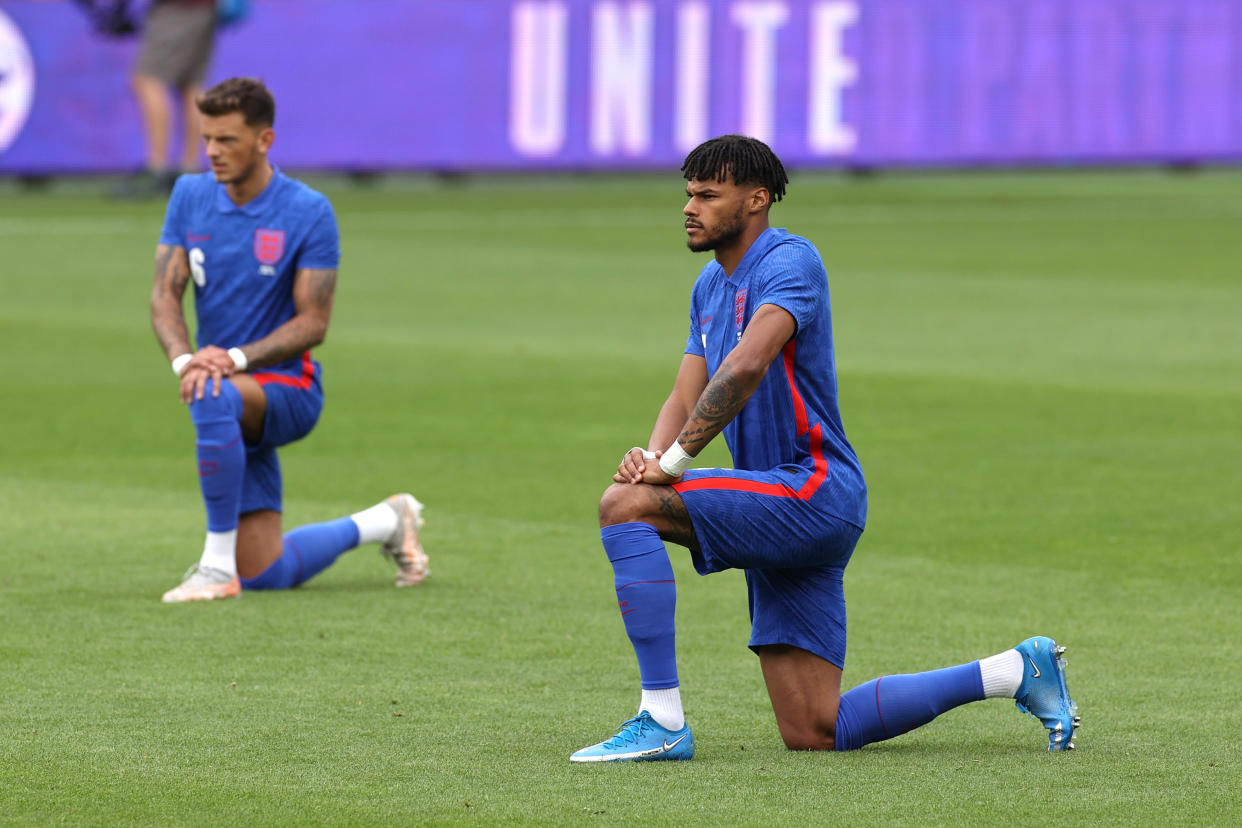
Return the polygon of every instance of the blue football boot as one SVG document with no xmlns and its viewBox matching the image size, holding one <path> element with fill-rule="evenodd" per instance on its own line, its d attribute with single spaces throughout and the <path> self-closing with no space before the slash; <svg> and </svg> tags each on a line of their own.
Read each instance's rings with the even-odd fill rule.
<svg viewBox="0 0 1242 828">
<path fill-rule="evenodd" d="M 657 723 L 647 711 L 641 711 L 639 715 L 623 723 L 614 736 L 598 744 L 584 748 L 572 754 L 569 761 L 576 763 L 597 762 L 676 760 L 690 760 L 694 754 L 694 740 L 687 725 L 676 731 L 668 730 Z"/>
<path fill-rule="evenodd" d="M 1061 657 L 1067 648 L 1063 646 L 1057 646 L 1054 640 L 1045 636 L 1035 636 L 1024 641 L 1015 648 L 1024 659 L 1024 674 L 1015 698 L 1018 709 L 1040 720 L 1049 732 L 1049 751 L 1073 750 L 1075 746 L 1073 740 L 1080 723 L 1076 704 L 1069 696 L 1065 676 L 1065 660 Z"/>
</svg>

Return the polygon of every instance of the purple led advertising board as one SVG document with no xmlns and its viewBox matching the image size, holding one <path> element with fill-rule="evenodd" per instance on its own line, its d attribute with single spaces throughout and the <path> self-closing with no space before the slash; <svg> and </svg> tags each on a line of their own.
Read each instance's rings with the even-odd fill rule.
<svg viewBox="0 0 1242 828">
<path fill-rule="evenodd" d="M 276 161 L 291 168 L 414 169 L 454 170 L 669 167 L 702 139 L 728 131 L 762 137 L 792 166 L 1121 163 L 1242 160 L 1242 0 L 365 0 L 254 0 L 252 17 L 219 36 L 209 81 L 239 74 L 262 76 L 278 100 Z M 134 169 L 143 157 L 137 112 L 126 85 L 137 42 L 105 39 L 92 32 L 80 10 L 66 0 L 0 0 L 0 173 Z"/>
</svg>

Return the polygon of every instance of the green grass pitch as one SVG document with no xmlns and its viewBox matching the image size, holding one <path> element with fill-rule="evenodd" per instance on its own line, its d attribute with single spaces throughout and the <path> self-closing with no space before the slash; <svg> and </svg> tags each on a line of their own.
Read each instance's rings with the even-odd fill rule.
<svg viewBox="0 0 1242 828">
<path fill-rule="evenodd" d="M 284 451 L 287 526 L 337 517 L 408 488 L 426 502 L 433 577 L 419 589 L 395 590 L 390 569 L 369 547 L 351 553 L 305 588 L 212 605 L 162 606 L 158 598 L 198 556 L 203 525 L 188 421 L 148 324 L 147 300 L 162 204 L 115 204 L 79 184 L 36 194 L 0 189 L 0 824 L 808 824 L 1237 824 L 1242 818 L 1238 645 L 1242 631 L 1242 304 L 1239 172 L 895 174 L 867 180 L 798 174 L 773 219 L 816 242 L 830 271 L 844 420 L 871 484 L 870 523 L 847 574 L 851 637 L 844 684 L 969 661 L 1043 632 L 1069 645 L 1069 681 L 1085 722 L 1074 754 L 1049 756 L 1041 727 L 1000 700 L 962 707 L 912 734 L 847 755 L 788 753 L 779 741 L 748 634 L 741 574 L 698 578 L 675 546 L 682 690 L 699 749 L 692 763 L 571 767 L 569 752 L 606 736 L 637 704 L 637 669 L 617 611 L 594 520 L 598 496 L 623 450 L 645 440 L 684 346 L 689 287 L 703 259 L 684 250 L 677 175 L 392 182 L 368 189 L 320 181 L 337 206 L 345 251 L 332 330 L 322 349 L 328 405 L 314 435 Z"/>
</svg>

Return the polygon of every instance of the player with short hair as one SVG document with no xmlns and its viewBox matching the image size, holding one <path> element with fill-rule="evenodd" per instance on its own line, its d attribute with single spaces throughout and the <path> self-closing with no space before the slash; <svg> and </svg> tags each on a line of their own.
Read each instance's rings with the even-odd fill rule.
<svg viewBox="0 0 1242 828">
<path fill-rule="evenodd" d="M 332 564 L 340 554 L 362 543 L 382 543 L 382 552 L 397 564 L 397 586 L 416 585 L 428 575 L 428 560 L 420 541 L 422 503 L 403 492 L 356 514 L 325 523 L 303 526 L 281 536 L 282 483 L 277 448 L 308 435 L 324 405 L 320 369 L 309 350 L 324 341 L 331 313 L 340 255 L 336 218 L 328 198 L 284 174 L 267 160 L 274 138 L 275 100 L 259 80 L 234 77 L 215 86 L 197 99 L 210 173 L 180 176 L 173 191 L 157 250 L 151 313 L 153 329 L 180 380 L 180 400 L 187 404 L 195 430 L 201 490 L 207 512 L 207 535 L 200 561 L 177 587 L 164 594 L 163 602 L 174 603 L 238 597 L 242 589 L 282 589 L 299 585 Z M 198 350 L 191 347 L 181 301 L 191 278 L 194 284 Z"/>
<path fill-rule="evenodd" d="M 749 645 L 757 654 L 782 739 L 789 749 L 848 750 L 908 732 L 952 707 L 989 697 L 1015 697 L 1019 708 L 1038 717 L 1049 731 L 1049 750 L 1071 749 L 1078 716 L 1065 684 L 1062 647 L 1040 635 L 998 655 L 932 672 L 881 677 L 840 694 L 847 625 L 841 577 L 865 526 L 868 495 L 858 458 L 845 436 L 839 410 L 827 275 L 819 253 L 808 240 L 769 225 L 770 205 L 783 197 L 788 179 L 780 161 L 763 142 L 730 134 L 708 141 L 689 153 L 682 168 L 689 200 L 683 210 L 689 250 L 714 252 L 692 289 L 688 341 L 671 394 L 659 412 L 646 448 L 628 450 L 599 504 L 601 539 L 610 562 L 623 622 L 638 659 L 642 689 L 639 712 L 607 740 L 573 753 L 571 762 L 691 759 L 695 741 L 685 721 L 677 671 L 674 624 L 676 587 L 664 540 L 688 547 L 700 575 L 738 567 L 746 572 L 752 625 Z M 693 458 L 722 431 L 735 462 L 734 469 L 688 469 Z"/>
</svg>

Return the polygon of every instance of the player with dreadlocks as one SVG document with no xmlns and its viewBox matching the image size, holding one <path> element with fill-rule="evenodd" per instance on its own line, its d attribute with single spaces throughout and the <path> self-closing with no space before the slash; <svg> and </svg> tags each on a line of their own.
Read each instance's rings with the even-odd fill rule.
<svg viewBox="0 0 1242 828">
<path fill-rule="evenodd" d="M 827 275 L 819 253 L 808 240 L 769 225 L 770 205 L 782 198 L 788 180 L 782 164 L 765 143 L 733 134 L 708 141 L 691 152 L 683 166 L 688 201 L 683 210 L 689 249 L 714 252 L 692 289 L 688 340 L 673 389 L 658 415 L 647 446 L 626 452 L 601 500 L 599 514 L 603 546 L 614 571 L 615 589 L 624 624 L 637 656 L 642 689 L 638 715 L 624 723 L 613 737 L 572 754 L 571 762 L 691 759 L 695 745 L 683 713 L 676 660 L 674 622 L 676 587 L 664 541 L 686 546 L 700 575 L 738 567 L 746 572 L 752 627 L 749 646 L 757 654 L 782 739 L 790 750 L 850 750 L 918 728 L 952 707 L 989 697 L 1016 698 L 1019 708 L 1039 718 L 1048 730 L 1050 750 L 1070 749 L 1078 718 L 1065 684 L 1061 646 L 1039 635 L 995 656 L 935 671 L 875 679 L 840 694 L 847 630 L 842 575 L 864 528 L 868 494 L 857 455 L 846 439 L 839 410 Z M 723 431 L 736 467 L 690 469 L 694 456 Z"/>
</svg>

